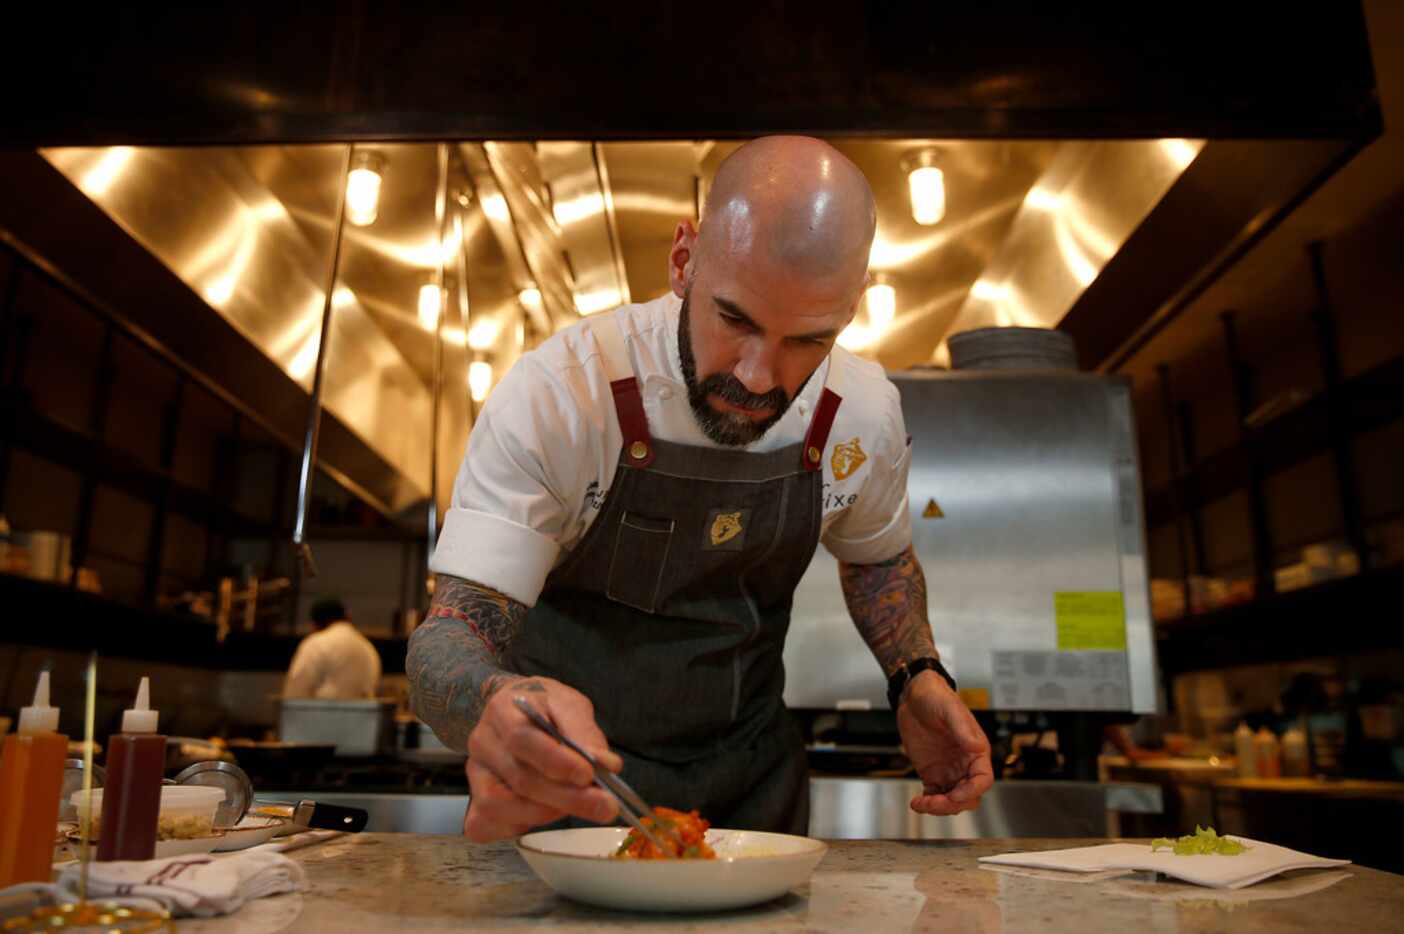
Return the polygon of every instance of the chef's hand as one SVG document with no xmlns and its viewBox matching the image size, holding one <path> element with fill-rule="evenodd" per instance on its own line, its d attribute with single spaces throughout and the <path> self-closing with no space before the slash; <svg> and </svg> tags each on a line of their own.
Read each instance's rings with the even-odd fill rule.
<svg viewBox="0 0 1404 934">
<path fill-rule="evenodd" d="M 920 814 L 950 815 L 977 808 L 980 796 L 994 784 L 989 741 L 965 704 L 936 672 L 924 671 L 912 679 L 898 708 L 897 721 L 905 749 L 924 785 L 923 794 L 912 799 L 911 808 Z"/>
<path fill-rule="evenodd" d="M 565 735 L 594 755 L 607 769 L 618 772 L 623 762 L 610 748 L 595 721 L 592 702 L 577 690 L 549 678 L 524 678 L 510 682 L 494 692 L 469 738 L 466 771 L 470 787 L 470 802 L 464 821 L 464 835 L 475 842 L 490 842 L 515 837 L 535 827 L 569 815 L 600 823 L 610 823 L 618 813 L 615 802 L 606 792 L 593 785 L 593 771 L 584 758 L 559 743 L 533 723 L 513 702 L 515 696 L 525 697 Z"/>
</svg>

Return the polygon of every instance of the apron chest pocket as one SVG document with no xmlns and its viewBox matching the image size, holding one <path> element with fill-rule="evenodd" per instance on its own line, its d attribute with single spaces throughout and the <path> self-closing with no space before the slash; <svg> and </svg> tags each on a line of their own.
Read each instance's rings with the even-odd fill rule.
<svg viewBox="0 0 1404 934">
<path fill-rule="evenodd" d="M 606 594 L 610 599 L 649 613 L 656 612 L 662 576 L 667 564 L 668 551 L 675 524 L 674 520 L 652 518 L 625 511 L 621 517 L 610 562 Z"/>
</svg>

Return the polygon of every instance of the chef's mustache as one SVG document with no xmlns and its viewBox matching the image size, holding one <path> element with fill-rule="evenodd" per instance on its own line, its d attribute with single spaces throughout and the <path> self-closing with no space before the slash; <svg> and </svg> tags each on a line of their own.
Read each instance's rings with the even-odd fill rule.
<svg viewBox="0 0 1404 934">
<path fill-rule="evenodd" d="M 729 373 L 716 373 L 708 376 L 698 385 L 699 393 L 704 397 L 714 394 L 729 404 L 752 411 L 769 409 L 778 412 L 788 408 L 789 398 L 783 388 L 778 387 L 765 394 L 756 394 L 749 391 L 736 377 Z"/>
</svg>

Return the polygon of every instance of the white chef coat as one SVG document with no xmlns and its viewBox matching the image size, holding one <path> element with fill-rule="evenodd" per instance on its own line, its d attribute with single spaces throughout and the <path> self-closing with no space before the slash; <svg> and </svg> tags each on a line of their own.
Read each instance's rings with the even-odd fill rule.
<svg viewBox="0 0 1404 934">
<path fill-rule="evenodd" d="M 338 621 L 305 637 L 296 650 L 285 682 L 283 696 L 290 698 L 309 698 L 333 700 L 358 700 L 376 697 L 382 670 L 379 655 L 371 642 L 348 621 Z"/>
<path fill-rule="evenodd" d="M 431 570 L 484 584 L 529 606 L 537 600 L 549 573 L 581 539 L 599 512 L 617 467 L 623 443 L 606 369 L 592 329 L 583 322 L 559 332 L 519 360 L 490 395 L 472 432 L 432 561 Z M 910 448 L 896 389 L 879 366 L 835 347 L 782 418 L 745 450 L 765 452 L 803 441 L 824 386 L 843 397 L 823 455 L 822 544 L 841 561 L 872 564 L 895 556 L 912 542 L 906 490 Z M 677 351 L 681 300 L 671 294 L 647 303 L 627 305 L 614 311 L 639 385 L 651 435 L 661 440 L 705 447 L 722 447 L 702 433 L 690 405 Z"/>
</svg>

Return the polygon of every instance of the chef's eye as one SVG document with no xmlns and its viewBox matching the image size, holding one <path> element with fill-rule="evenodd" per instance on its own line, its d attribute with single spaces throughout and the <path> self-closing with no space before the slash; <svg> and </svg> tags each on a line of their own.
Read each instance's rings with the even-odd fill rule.
<svg viewBox="0 0 1404 934">
<path fill-rule="evenodd" d="M 750 329 L 749 322 L 743 317 L 724 311 L 717 312 L 723 320 L 731 326 L 741 329 Z"/>
</svg>

